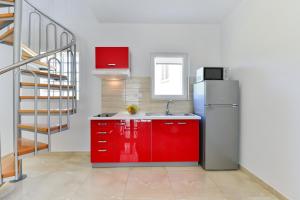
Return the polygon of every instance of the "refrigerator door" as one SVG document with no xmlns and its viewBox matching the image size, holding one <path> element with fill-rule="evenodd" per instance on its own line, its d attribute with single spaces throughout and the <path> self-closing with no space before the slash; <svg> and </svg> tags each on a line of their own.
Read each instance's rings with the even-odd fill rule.
<svg viewBox="0 0 300 200">
<path fill-rule="evenodd" d="M 202 118 L 204 114 L 205 98 L 204 94 L 205 94 L 204 86 L 204 82 L 202 82 L 194 84 L 193 93 L 195 94 L 193 94 L 194 112 L 195 114 L 201 116 Z"/>
<path fill-rule="evenodd" d="M 208 170 L 231 170 L 238 169 L 239 157 L 239 106 L 227 105 L 229 106 L 205 106 L 205 125 L 203 134 L 204 140 L 204 154 L 203 167 Z"/>
<path fill-rule="evenodd" d="M 205 100 L 205 105 L 239 105 L 239 82 L 237 81 L 233 81 L 229 80 L 227 81 L 206 81 L 203 83 L 205 88 L 204 95 L 205 97 L 204 102 Z"/>
</svg>

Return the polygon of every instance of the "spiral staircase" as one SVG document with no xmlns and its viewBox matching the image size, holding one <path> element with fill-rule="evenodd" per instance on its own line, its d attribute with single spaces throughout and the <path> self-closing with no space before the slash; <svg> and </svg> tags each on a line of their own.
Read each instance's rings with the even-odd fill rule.
<svg viewBox="0 0 300 200">
<path fill-rule="evenodd" d="M 10 181 L 19 181 L 24 178 L 22 166 L 22 160 L 28 156 L 32 156 L 46 152 L 51 152 L 51 138 L 53 134 L 62 132 L 70 128 L 70 115 L 75 114 L 77 106 L 77 90 L 76 85 L 77 81 L 76 56 L 76 42 L 74 34 L 64 27 L 40 11 L 26 0 L 0 0 L 0 45 L 9 45 L 13 47 L 14 64 L 0 68 L 0 76 L 12 71 L 14 83 L 13 88 L 14 93 L 13 100 L 14 113 L 13 118 L 14 123 L 13 134 L 13 142 L 14 146 L 12 152 L 6 155 L 1 157 L 0 170 L 0 184 Z M 1 154 L 1 141 L 0 139 L 0 156 Z"/>
</svg>

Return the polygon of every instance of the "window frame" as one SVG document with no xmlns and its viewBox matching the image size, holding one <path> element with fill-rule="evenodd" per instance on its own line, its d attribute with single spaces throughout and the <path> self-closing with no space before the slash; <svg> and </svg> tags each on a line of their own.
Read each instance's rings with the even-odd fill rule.
<svg viewBox="0 0 300 200">
<path fill-rule="evenodd" d="M 189 72 L 190 68 L 189 63 L 189 57 L 187 53 L 152 53 L 150 57 L 151 57 L 151 93 L 152 99 L 157 100 L 188 100 L 189 90 L 189 83 L 188 85 L 189 79 Z M 182 95 L 155 95 L 155 58 L 158 57 L 178 57 L 183 58 L 183 71 L 182 75 L 183 93 Z"/>
</svg>

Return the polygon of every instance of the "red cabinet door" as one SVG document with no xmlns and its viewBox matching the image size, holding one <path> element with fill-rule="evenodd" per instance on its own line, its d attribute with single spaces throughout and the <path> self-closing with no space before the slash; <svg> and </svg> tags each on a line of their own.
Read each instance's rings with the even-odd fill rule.
<svg viewBox="0 0 300 200">
<path fill-rule="evenodd" d="M 151 120 L 132 120 L 133 125 L 132 126 L 132 132 L 133 144 L 134 144 L 138 162 L 150 162 L 151 160 L 151 129 L 152 125 Z"/>
<path fill-rule="evenodd" d="M 129 67 L 129 48 L 127 47 L 96 47 L 95 50 L 96 65 L 96 69 L 128 69 Z"/>
<path fill-rule="evenodd" d="M 118 137 L 119 138 L 115 138 L 115 143 L 117 147 L 119 156 L 118 162 L 150 162 L 151 160 L 151 120 L 130 120 L 130 122 L 126 120 L 126 126 L 123 130 L 118 133 L 120 133 Z"/>
<path fill-rule="evenodd" d="M 152 120 L 152 161 L 155 162 L 198 162 L 200 158 L 199 157 L 199 120 Z"/>
<path fill-rule="evenodd" d="M 120 142 L 119 138 L 120 132 L 124 132 L 126 124 L 124 121 L 118 120 L 92 120 L 91 123 L 91 161 L 92 163 L 103 162 L 118 162 L 119 160 L 119 152 L 116 144 Z"/>
<path fill-rule="evenodd" d="M 91 163 L 110 162 L 151 162 L 151 120 L 96 120 L 91 122 Z"/>
</svg>

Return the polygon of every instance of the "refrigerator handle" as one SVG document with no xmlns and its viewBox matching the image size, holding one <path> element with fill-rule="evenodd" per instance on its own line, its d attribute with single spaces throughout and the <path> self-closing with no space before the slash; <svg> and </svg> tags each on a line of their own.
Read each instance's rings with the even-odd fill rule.
<svg viewBox="0 0 300 200">
<path fill-rule="evenodd" d="M 228 106 L 226 107 L 230 106 L 234 108 L 236 108 L 240 106 L 237 104 L 206 104 L 205 107 L 210 108 L 214 106 Z"/>
</svg>

